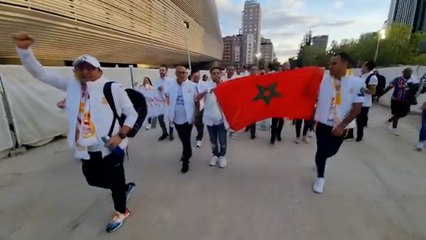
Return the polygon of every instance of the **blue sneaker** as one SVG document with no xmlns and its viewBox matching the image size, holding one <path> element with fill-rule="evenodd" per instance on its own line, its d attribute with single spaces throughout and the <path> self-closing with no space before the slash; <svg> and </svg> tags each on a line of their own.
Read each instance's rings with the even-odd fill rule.
<svg viewBox="0 0 426 240">
<path fill-rule="evenodd" d="M 127 190 L 126 191 L 126 201 L 130 200 L 129 199 L 130 194 L 133 190 L 136 185 L 134 182 L 129 182 L 131 183 L 127 183 L 126 186 Z"/>
<path fill-rule="evenodd" d="M 112 219 L 108 225 L 107 226 L 106 231 L 109 233 L 111 233 L 121 228 L 124 222 L 130 215 L 130 211 L 127 209 L 126 208 L 126 213 L 123 214 L 119 212 L 115 212 Z"/>
</svg>

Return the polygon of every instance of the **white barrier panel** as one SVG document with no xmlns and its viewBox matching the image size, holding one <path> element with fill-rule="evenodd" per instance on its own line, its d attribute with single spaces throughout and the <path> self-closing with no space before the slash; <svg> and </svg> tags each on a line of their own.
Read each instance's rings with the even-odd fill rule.
<svg viewBox="0 0 426 240">
<path fill-rule="evenodd" d="M 0 72 L 3 76 L 3 80 L 15 127 L 17 140 L 20 145 L 26 145 L 37 146 L 45 144 L 50 141 L 55 137 L 61 135 L 66 134 L 67 126 L 66 119 L 64 111 L 56 107 L 56 103 L 65 98 L 65 93 L 35 79 L 21 66 L 0 66 Z M 69 69 L 59 68 L 51 68 L 51 69 L 65 75 L 66 74 L 73 74 Z"/>
<path fill-rule="evenodd" d="M 1 160 L 3 154 L 1 153 L 12 148 L 13 148 L 13 142 L 11 134 L 9 130 L 9 126 L 7 117 L 5 111 L 3 100 L 2 96 L 1 98 L 2 93 L 0 92 L 0 158 Z M 1 91 L 1 87 L 0 90 Z"/>
</svg>

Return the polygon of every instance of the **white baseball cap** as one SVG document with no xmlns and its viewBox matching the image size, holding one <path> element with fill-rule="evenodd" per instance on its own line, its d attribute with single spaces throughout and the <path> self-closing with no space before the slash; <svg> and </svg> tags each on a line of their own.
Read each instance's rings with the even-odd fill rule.
<svg viewBox="0 0 426 240">
<path fill-rule="evenodd" d="M 93 67 L 100 68 L 101 68 L 100 62 L 94 57 L 90 55 L 87 54 L 79 56 L 77 59 L 74 60 L 73 65 L 75 67 L 79 64 L 85 62 L 86 62 L 93 66 Z"/>
</svg>

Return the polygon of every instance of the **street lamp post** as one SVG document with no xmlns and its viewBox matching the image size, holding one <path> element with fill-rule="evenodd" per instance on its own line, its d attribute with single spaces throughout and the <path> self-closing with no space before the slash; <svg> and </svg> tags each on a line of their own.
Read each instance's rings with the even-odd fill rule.
<svg viewBox="0 0 426 240">
<path fill-rule="evenodd" d="M 381 40 L 385 39 L 386 37 L 386 31 L 383 27 L 378 33 L 378 38 L 376 50 L 374 58 L 374 62 L 376 62 L 378 57 L 380 44 Z"/>
<path fill-rule="evenodd" d="M 191 73 L 192 69 L 191 64 L 191 60 L 189 44 L 188 34 L 189 26 L 189 22 L 185 20 L 183 22 L 185 26 L 185 35 L 187 48 L 188 62 L 188 67 Z"/>
</svg>

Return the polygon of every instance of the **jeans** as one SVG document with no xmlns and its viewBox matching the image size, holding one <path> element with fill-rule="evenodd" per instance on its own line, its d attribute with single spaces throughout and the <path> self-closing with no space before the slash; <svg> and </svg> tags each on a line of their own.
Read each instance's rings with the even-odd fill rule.
<svg viewBox="0 0 426 240">
<path fill-rule="evenodd" d="M 272 118 L 271 129 L 271 141 L 273 142 L 277 137 L 280 141 L 281 138 L 281 135 L 284 124 L 284 119 L 282 118 Z"/>
<path fill-rule="evenodd" d="M 182 144 L 183 150 L 181 159 L 183 163 L 188 163 L 190 158 L 192 157 L 191 135 L 193 125 L 188 123 L 186 123 L 181 125 L 174 123 L 175 126 Z"/>
<path fill-rule="evenodd" d="M 212 150 L 213 155 L 217 157 L 224 157 L 226 153 L 227 149 L 227 132 L 225 128 L 224 123 L 220 124 L 211 126 L 207 126 L 209 133 Z"/>
<path fill-rule="evenodd" d="M 316 131 L 317 143 L 317 150 L 315 158 L 317 172 L 317 176 L 320 178 L 324 177 L 325 168 L 327 159 L 335 155 L 339 150 L 344 140 L 344 137 L 337 137 L 332 135 L 332 127 L 318 122 Z"/>
<path fill-rule="evenodd" d="M 111 154 L 102 159 L 102 152 L 89 152 L 90 156 L 90 160 L 82 160 L 82 170 L 87 182 L 91 186 L 93 186 L 101 188 L 110 189 L 112 193 L 112 196 L 114 204 L 114 209 L 121 213 L 125 213 L 127 208 L 126 207 L 126 193 L 127 189 L 125 181 L 125 176 L 123 164 L 124 157 L 117 157 L 113 154 Z"/>
<path fill-rule="evenodd" d="M 426 110 L 423 110 L 422 113 L 422 124 L 419 136 L 419 141 L 422 142 L 426 141 Z"/>
</svg>

